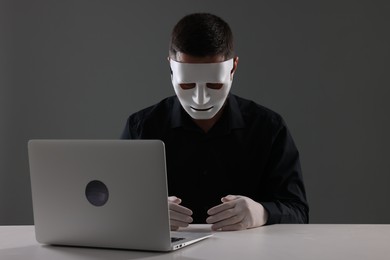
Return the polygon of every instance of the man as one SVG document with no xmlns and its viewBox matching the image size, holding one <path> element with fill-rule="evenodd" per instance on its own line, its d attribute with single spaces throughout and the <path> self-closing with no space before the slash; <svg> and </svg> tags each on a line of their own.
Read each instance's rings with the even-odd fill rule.
<svg viewBox="0 0 390 260">
<path fill-rule="evenodd" d="M 233 36 L 228 24 L 219 17 L 205 13 L 195 13 L 183 17 L 175 26 L 172 33 L 168 60 L 171 71 L 172 82 L 176 96 L 169 97 L 154 105 L 131 115 L 128 119 L 122 139 L 161 139 L 166 145 L 171 230 L 176 230 L 180 227 L 186 227 L 190 223 L 210 223 L 213 230 L 238 230 L 276 223 L 308 223 L 308 206 L 300 167 L 299 154 L 285 123 L 280 115 L 249 100 L 244 99 L 230 93 L 233 77 L 237 69 L 238 59 L 233 50 Z"/>
</svg>

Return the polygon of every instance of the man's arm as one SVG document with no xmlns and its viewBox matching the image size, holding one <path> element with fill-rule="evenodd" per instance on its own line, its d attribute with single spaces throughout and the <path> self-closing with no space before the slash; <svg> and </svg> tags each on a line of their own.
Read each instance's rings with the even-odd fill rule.
<svg viewBox="0 0 390 260">
<path fill-rule="evenodd" d="M 272 147 L 268 163 L 266 168 L 264 182 L 264 190 L 259 191 L 258 197 L 249 198 L 244 196 L 234 196 L 230 195 L 221 199 L 223 203 L 212 208 L 207 212 L 210 216 L 206 222 L 213 224 L 212 229 L 231 230 L 237 230 L 261 226 L 266 224 L 287 223 L 308 223 L 308 208 L 301 170 L 298 151 L 288 130 L 282 120 L 282 125 L 278 130 L 272 142 Z"/>
<path fill-rule="evenodd" d="M 284 122 L 282 122 L 282 126 L 277 133 L 273 142 L 268 163 L 266 169 L 266 175 L 264 180 L 266 184 L 264 194 L 266 194 L 266 200 L 259 201 L 267 211 L 269 215 L 267 224 L 286 223 L 308 223 L 309 219 L 309 207 L 306 198 L 306 194 L 300 164 L 299 153 L 291 136 Z"/>
</svg>

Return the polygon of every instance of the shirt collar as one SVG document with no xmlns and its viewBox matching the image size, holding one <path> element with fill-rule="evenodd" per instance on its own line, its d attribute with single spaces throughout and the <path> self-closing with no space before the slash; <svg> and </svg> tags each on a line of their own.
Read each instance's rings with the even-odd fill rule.
<svg viewBox="0 0 390 260">
<path fill-rule="evenodd" d="M 245 128 L 245 123 L 238 103 L 234 94 L 228 94 L 226 106 L 220 121 L 223 117 L 228 118 L 229 131 L 233 129 L 241 128 Z M 185 112 L 180 103 L 177 97 L 175 97 L 172 108 L 171 128 L 182 127 L 188 127 L 192 124 L 190 116 Z"/>
</svg>

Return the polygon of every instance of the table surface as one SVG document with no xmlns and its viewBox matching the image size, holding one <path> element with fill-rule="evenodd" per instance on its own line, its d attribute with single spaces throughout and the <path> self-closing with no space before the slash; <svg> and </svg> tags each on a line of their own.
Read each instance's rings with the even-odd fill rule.
<svg viewBox="0 0 390 260">
<path fill-rule="evenodd" d="M 361 259 L 368 260 L 390 259 L 390 225 L 379 225 L 311 224 L 303 225 L 281 224 L 240 231 L 228 232 L 215 232 L 212 237 L 176 251 L 167 253 L 124 250 L 99 249 L 42 245 L 35 241 L 34 226 L 0 226 L 0 260 L 37 259 L 43 260 L 48 259 L 63 260 L 61 259 L 108 259 L 112 260 L 121 259 L 166 260 L 171 259 L 195 260 L 208 259 L 243 259 L 265 259 L 314 260 L 330 259 L 357 260 Z M 210 231 L 210 225 L 192 225 L 185 231 Z"/>
</svg>

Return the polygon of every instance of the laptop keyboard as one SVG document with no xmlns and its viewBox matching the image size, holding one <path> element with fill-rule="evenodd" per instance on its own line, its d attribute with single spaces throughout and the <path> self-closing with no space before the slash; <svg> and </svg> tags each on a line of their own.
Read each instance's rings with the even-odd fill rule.
<svg viewBox="0 0 390 260">
<path fill-rule="evenodd" d="M 185 238 L 177 237 L 171 237 L 171 242 L 176 242 L 182 240 L 186 239 Z"/>
</svg>

